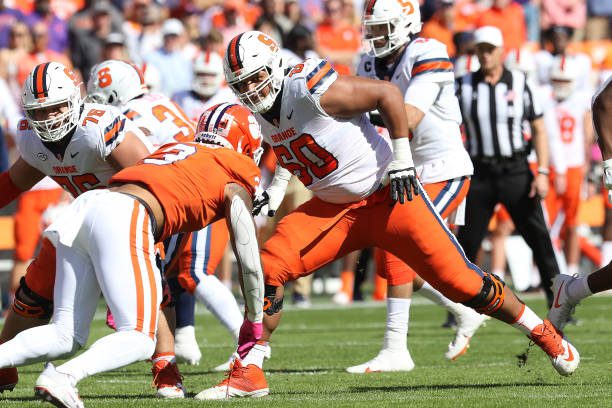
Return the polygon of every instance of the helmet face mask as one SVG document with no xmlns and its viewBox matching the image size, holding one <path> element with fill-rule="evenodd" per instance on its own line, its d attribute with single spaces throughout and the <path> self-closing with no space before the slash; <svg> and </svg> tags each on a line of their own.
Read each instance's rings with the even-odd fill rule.
<svg viewBox="0 0 612 408">
<path fill-rule="evenodd" d="M 32 129 L 43 142 L 56 142 L 64 138 L 79 122 L 81 106 L 80 84 L 76 82 L 75 75 L 62 64 L 52 62 L 38 65 L 29 75 L 25 82 L 22 99 L 25 115 Z"/>
<path fill-rule="evenodd" d="M 224 59 L 224 70 L 226 81 L 239 100 L 253 112 L 264 113 L 272 107 L 281 88 L 284 77 L 284 68 L 279 47 L 274 40 L 265 34 L 257 31 L 248 31 L 233 38 L 228 45 L 228 51 Z"/>
<path fill-rule="evenodd" d="M 389 55 L 411 41 L 414 34 L 420 32 L 422 25 L 420 18 L 419 4 L 412 0 L 369 0 L 365 6 L 362 27 L 364 41 L 366 41 L 369 49 L 368 54 L 377 58 L 384 57 Z"/>
<path fill-rule="evenodd" d="M 553 96 L 558 100 L 563 100 L 568 98 L 575 92 L 577 79 L 579 75 L 579 69 L 577 64 L 575 58 L 563 55 L 561 55 L 554 58 L 550 73 L 550 81 L 552 86 Z"/>
</svg>

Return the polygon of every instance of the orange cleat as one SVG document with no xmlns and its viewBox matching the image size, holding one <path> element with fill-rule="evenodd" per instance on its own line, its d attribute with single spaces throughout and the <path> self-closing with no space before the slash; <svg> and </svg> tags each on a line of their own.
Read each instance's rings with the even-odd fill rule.
<svg viewBox="0 0 612 408">
<path fill-rule="evenodd" d="M 5 368 L 0 369 L 0 393 L 3 393 L 5 391 L 12 391 L 15 387 L 18 382 L 18 373 L 17 368 L 13 367 Z"/>
<path fill-rule="evenodd" d="M 559 374 L 566 376 L 571 375 L 578 367 L 580 360 L 579 354 L 575 347 L 564 338 L 561 333 L 553 325 L 549 320 L 544 320 L 542 324 L 535 327 L 532 331 L 530 336 L 531 340 L 541 348 L 548 355 L 552 362 L 553 366 Z"/>
<path fill-rule="evenodd" d="M 166 360 L 160 360 L 155 363 L 152 368 L 153 380 L 154 385 L 157 389 L 156 396 L 160 398 L 185 398 L 185 391 L 182 382 L 183 378 L 179 371 L 178 367 L 176 363 L 172 363 Z"/>
<path fill-rule="evenodd" d="M 216 386 L 205 390 L 196 395 L 194 399 L 205 400 L 217 400 L 235 397 L 262 397 L 269 394 L 269 389 L 262 369 L 254 364 L 249 364 L 245 368 L 237 357 L 228 373 L 228 377 L 222 381 Z"/>
</svg>

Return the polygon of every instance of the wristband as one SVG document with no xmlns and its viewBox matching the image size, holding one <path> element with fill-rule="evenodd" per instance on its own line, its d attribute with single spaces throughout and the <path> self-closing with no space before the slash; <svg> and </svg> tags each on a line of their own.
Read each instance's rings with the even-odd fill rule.
<svg viewBox="0 0 612 408">
<path fill-rule="evenodd" d="M 538 167 L 538 174 L 547 175 L 547 176 L 550 175 L 550 172 L 548 168 L 546 167 Z"/>
<path fill-rule="evenodd" d="M 405 161 L 409 168 L 414 166 L 408 137 L 399 137 L 401 138 L 391 139 L 393 150 L 394 159 L 400 161 Z"/>
</svg>

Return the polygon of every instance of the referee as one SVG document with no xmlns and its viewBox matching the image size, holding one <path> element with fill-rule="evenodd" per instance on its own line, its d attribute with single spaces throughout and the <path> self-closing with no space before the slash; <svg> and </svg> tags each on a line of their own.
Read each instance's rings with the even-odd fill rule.
<svg viewBox="0 0 612 408">
<path fill-rule="evenodd" d="M 503 65 L 503 38 L 500 30 L 491 26 L 484 26 L 475 31 L 476 52 L 481 68 L 477 71 L 457 79 L 457 93 L 467 136 L 467 147 L 474 164 L 474 172 L 467 197 L 465 225 L 459 229 L 458 239 L 468 258 L 474 262 L 496 205 L 501 202 L 508 211 L 517 229 L 532 250 L 541 276 L 542 286 L 546 294 L 549 308 L 552 304 L 551 280 L 559 271 L 540 200 L 546 196 L 548 189 L 548 146 L 543 124 L 542 111 L 523 73 L 506 69 Z M 535 177 L 530 170 L 527 160 L 530 146 L 523 133 L 522 125 L 525 120 L 530 123 L 539 168 Z"/>
</svg>

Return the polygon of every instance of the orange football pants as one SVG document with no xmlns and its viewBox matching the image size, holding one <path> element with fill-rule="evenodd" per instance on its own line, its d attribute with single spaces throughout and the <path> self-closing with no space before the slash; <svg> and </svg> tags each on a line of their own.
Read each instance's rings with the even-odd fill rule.
<svg viewBox="0 0 612 408">
<path fill-rule="evenodd" d="M 26 270 L 25 279 L 26 285 L 36 294 L 51 302 L 53 301 L 54 286 L 56 271 L 56 248 L 47 238 L 43 238 L 41 244 L 40 250 L 36 258 L 35 257 Z"/>
<path fill-rule="evenodd" d="M 452 212 L 456 210 L 465 198 L 468 192 L 470 182 L 469 178 L 465 177 L 436 183 L 424 184 L 423 188 L 429 197 L 436 210 L 440 215 L 442 219 L 446 219 Z M 394 286 L 406 284 L 412 282 L 416 275 L 416 271 L 390 252 L 376 249 L 375 258 L 377 266 L 376 271 L 379 276 L 387 280 L 388 284 Z"/>
<path fill-rule="evenodd" d="M 553 223 L 562 208 L 565 214 L 564 227 L 573 227 L 577 225 L 577 218 L 580 201 L 580 196 L 584 173 L 583 167 L 575 167 L 571 168 L 567 168 L 566 175 L 566 189 L 564 194 L 558 195 L 552 185 L 547 196 L 545 201 L 551 225 Z M 559 177 L 559 174 L 554 174 L 553 177 Z"/>
<path fill-rule="evenodd" d="M 274 233 L 261 250 L 261 255 L 266 285 L 280 286 L 305 275 L 353 251 L 369 247 L 378 247 L 388 251 L 413 267 L 426 280 L 450 299 L 456 302 L 469 301 L 481 291 L 483 272 L 467 259 L 455 238 L 435 210 L 434 206 L 423 192 L 405 204 L 391 203 L 388 185 L 361 201 L 345 204 L 334 204 L 325 202 L 315 197 L 300 206 L 281 220 Z"/>
</svg>

